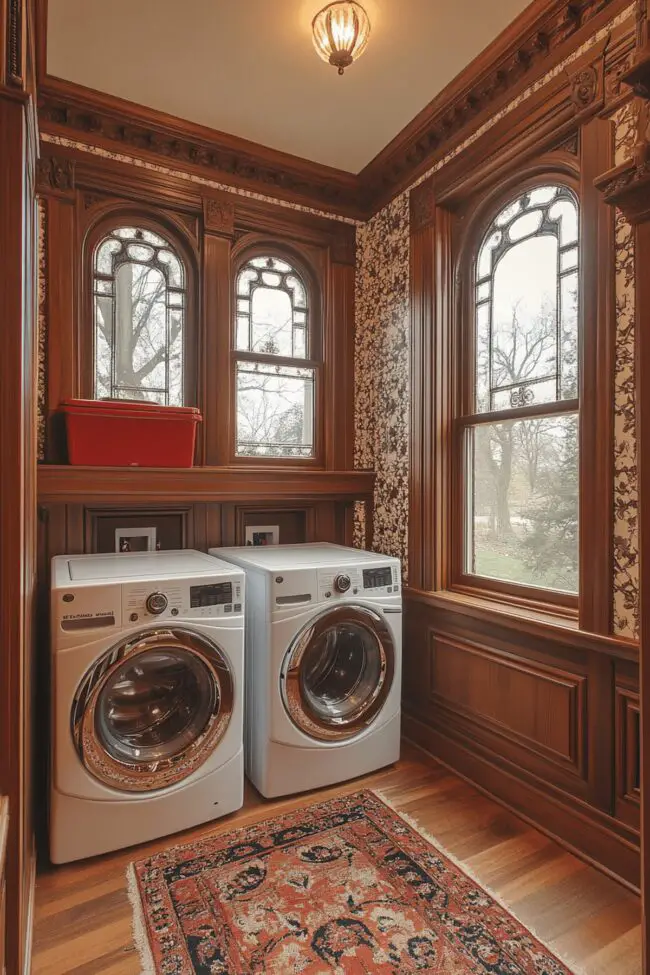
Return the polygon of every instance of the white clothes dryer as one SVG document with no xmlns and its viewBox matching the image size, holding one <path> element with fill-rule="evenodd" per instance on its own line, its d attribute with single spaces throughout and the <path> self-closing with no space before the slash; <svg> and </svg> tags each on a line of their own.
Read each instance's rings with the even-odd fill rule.
<svg viewBox="0 0 650 975">
<path fill-rule="evenodd" d="M 239 809 L 243 802 L 244 572 L 198 551 L 182 551 L 54 557 L 51 586 L 52 716 L 50 811 L 50 855 L 54 863 L 66 862 L 129 846 L 194 826 Z"/>
<path fill-rule="evenodd" d="M 402 603 L 399 559 L 330 544 L 314 544 L 212 549 L 210 553 L 244 568 L 247 582 L 245 755 L 247 776 L 265 797 L 297 793 L 362 775 L 398 760 L 400 749 L 400 710 L 402 642 Z"/>
</svg>

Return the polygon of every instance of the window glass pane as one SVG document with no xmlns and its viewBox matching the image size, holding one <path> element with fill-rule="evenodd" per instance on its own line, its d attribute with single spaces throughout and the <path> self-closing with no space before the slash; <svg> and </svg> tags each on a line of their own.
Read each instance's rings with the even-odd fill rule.
<svg viewBox="0 0 650 975">
<path fill-rule="evenodd" d="M 574 593 L 578 592 L 578 432 L 577 413 L 479 425 L 468 431 L 467 459 L 469 482 L 466 570 L 470 573 L 498 580 Z"/>
<path fill-rule="evenodd" d="M 237 365 L 237 454 L 241 456 L 292 457 L 311 457 L 314 453 L 314 369 L 270 365 L 266 363 L 239 361 Z"/>
<path fill-rule="evenodd" d="M 155 233 L 123 226 L 114 230 L 98 247 L 95 253 L 95 396 L 102 397 L 142 399 L 167 405 L 183 405 L 183 359 L 185 307 L 185 275 L 182 261 L 171 250 L 168 242 Z"/>
<path fill-rule="evenodd" d="M 292 353 L 292 312 L 290 296 L 287 292 L 265 287 L 259 287 L 254 290 L 252 301 L 252 351 L 291 357 Z"/>
<path fill-rule="evenodd" d="M 307 291 L 296 271 L 286 262 L 271 256 L 250 258 L 237 275 L 236 289 L 237 299 L 236 346 L 238 350 L 298 359 L 307 357 L 309 353 L 309 331 Z M 302 329 L 302 336 L 296 334 L 295 325 Z"/>
<path fill-rule="evenodd" d="M 492 390 L 496 391 L 504 387 L 528 387 L 529 381 L 556 376 L 557 312 L 557 240 L 551 236 L 535 236 L 510 247 L 498 262 L 494 277 L 492 346 L 490 358 Z M 538 401 L 539 391 L 530 385 L 532 402 Z M 556 399 L 556 389 L 551 390 L 551 399 Z"/>
</svg>

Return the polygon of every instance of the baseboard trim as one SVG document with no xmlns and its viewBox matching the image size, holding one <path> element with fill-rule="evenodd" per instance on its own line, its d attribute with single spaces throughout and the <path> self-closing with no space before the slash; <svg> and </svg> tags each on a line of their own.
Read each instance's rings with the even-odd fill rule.
<svg viewBox="0 0 650 975">
<path fill-rule="evenodd" d="M 573 808 L 471 751 L 458 742 L 449 738 L 417 718 L 403 711 L 402 716 L 402 729 L 404 738 L 457 775 L 580 858 L 615 880 L 636 894 L 640 893 L 640 848 L 579 809 Z"/>
</svg>

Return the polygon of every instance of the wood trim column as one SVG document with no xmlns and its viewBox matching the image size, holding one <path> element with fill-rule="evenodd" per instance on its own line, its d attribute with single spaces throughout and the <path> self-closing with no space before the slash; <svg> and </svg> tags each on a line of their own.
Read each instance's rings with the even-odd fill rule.
<svg viewBox="0 0 650 975">
<path fill-rule="evenodd" d="M 580 292 L 582 300 L 582 349 L 580 435 L 580 566 L 579 625 L 582 630 L 608 635 L 612 632 L 612 539 L 613 487 L 612 468 L 613 446 L 613 403 L 615 339 L 615 304 L 614 225 L 613 212 L 594 185 L 595 178 L 613 164 L 613 133 L 611 124 L 607 119 L 593 118 L 581 128 L 580 210 L 581 216 L 580 232 L 582 263 L 580 274 Z"/>
<path fill-rule="evenodd" d="M 325 467 L 334 470 L 348 470 L 354 468 L 354 368 L 355 338 L 354 334 L 355 300 L 356 231 L 354 226 L 341 224 L 330 248 L 330 270 L 329 297 L 326 308 L 329 320 L 327 325 L 324 352 L 324 378 L 326 383 L 323 424 L 326 435 L 325 442 Z"/>
<path fill-rule="evenodd" d="M 647 432 L 650 443 L 650 276 L 647 271 L 650 266 L 650 142 L 646 141 L 647 126 L 650 113 L 650 44 L 645 52 L 637 54 L 638 64 L 628 73 L 632 84 L 634 71 L 645 71 L 645 81 L 639 90 L 644 92 L 644 100 L 640 102 L 637 141 L 633 158 L 607 172 L 595 182 L 608 204 L 619 207 L 634 228 L 636 313 L 635 329 L 637 456 L 638 486 L 640 597 L 640 631 L 641 779 L 641 889 L 642 900 L 643 972 L 650 971 L 650 449 L 643 447 Z"/>
<path fill-rule="evenodd" d="M 202 463 L 211 466 L 224 466 L 230 462 L 233 448 L 232 438 L 235 420 L 234 409 L 234 378 L 231 363 L 231 344 L 232 324 L 231 301 L 232 288 L 231 275 L 231 252 L 234 235 L 235 207 L 233 199 L 224 194 L 203 199 L 202 310 L 199 343 L 199 402 L 204 418 L 202 434 Z"/>
<path fill-rule="evenodd" d="M 431 591 L 447 588 L 450 531 L 448 514 L 452 415 L 451 398 L 452 299 L 453 289 L 452 242 L 452 214 L 436 205 L 433 177 L 413 189 L 410 199 L 411 410 L 410 441 L 409 554 L 409 584 L 416 589 Z"/>
</svg>

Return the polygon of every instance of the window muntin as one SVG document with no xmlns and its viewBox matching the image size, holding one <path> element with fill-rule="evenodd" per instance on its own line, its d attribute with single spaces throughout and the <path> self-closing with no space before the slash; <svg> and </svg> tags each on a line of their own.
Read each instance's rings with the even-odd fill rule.
<svg viewBox="0 0 650 975">
<path fill-rule="evenodd" d="M 464 573 L 496 582 L 574 594 L 578 592 L 578 338 L 579 316 L 578 251 L 579 216 L 576 198 L 568 187 L 548 184 L 526 191 L 500 210 L 485 235 L 476 260 L 474 279 L 474 376 L 469 415 L 463 418 L 465 481 Z"/>
<path fill-rule="evenodd" d="M 288 261 L 275 256 L 265 255 L 250 258 L 239 270 L 236 280 L 235 343 L 236 435 L 236 455 L 242 457 L 311 458 L 315 456 L 315 391 L 317 367 L 313 360 L 309 292 L 303 277 Z"/>
<path fill-rule="evenodd" d="M 94 342 L 94 397 L 99 398 L 139 399 L 179 407 L 184 401 L 184 335 L 187 306 L 187 276 L 184 264 L 169 242 L 158 234 L 140 227 L 116 227 L 100 241 L 94 251 L 93 268 Z"/>
</svg>

